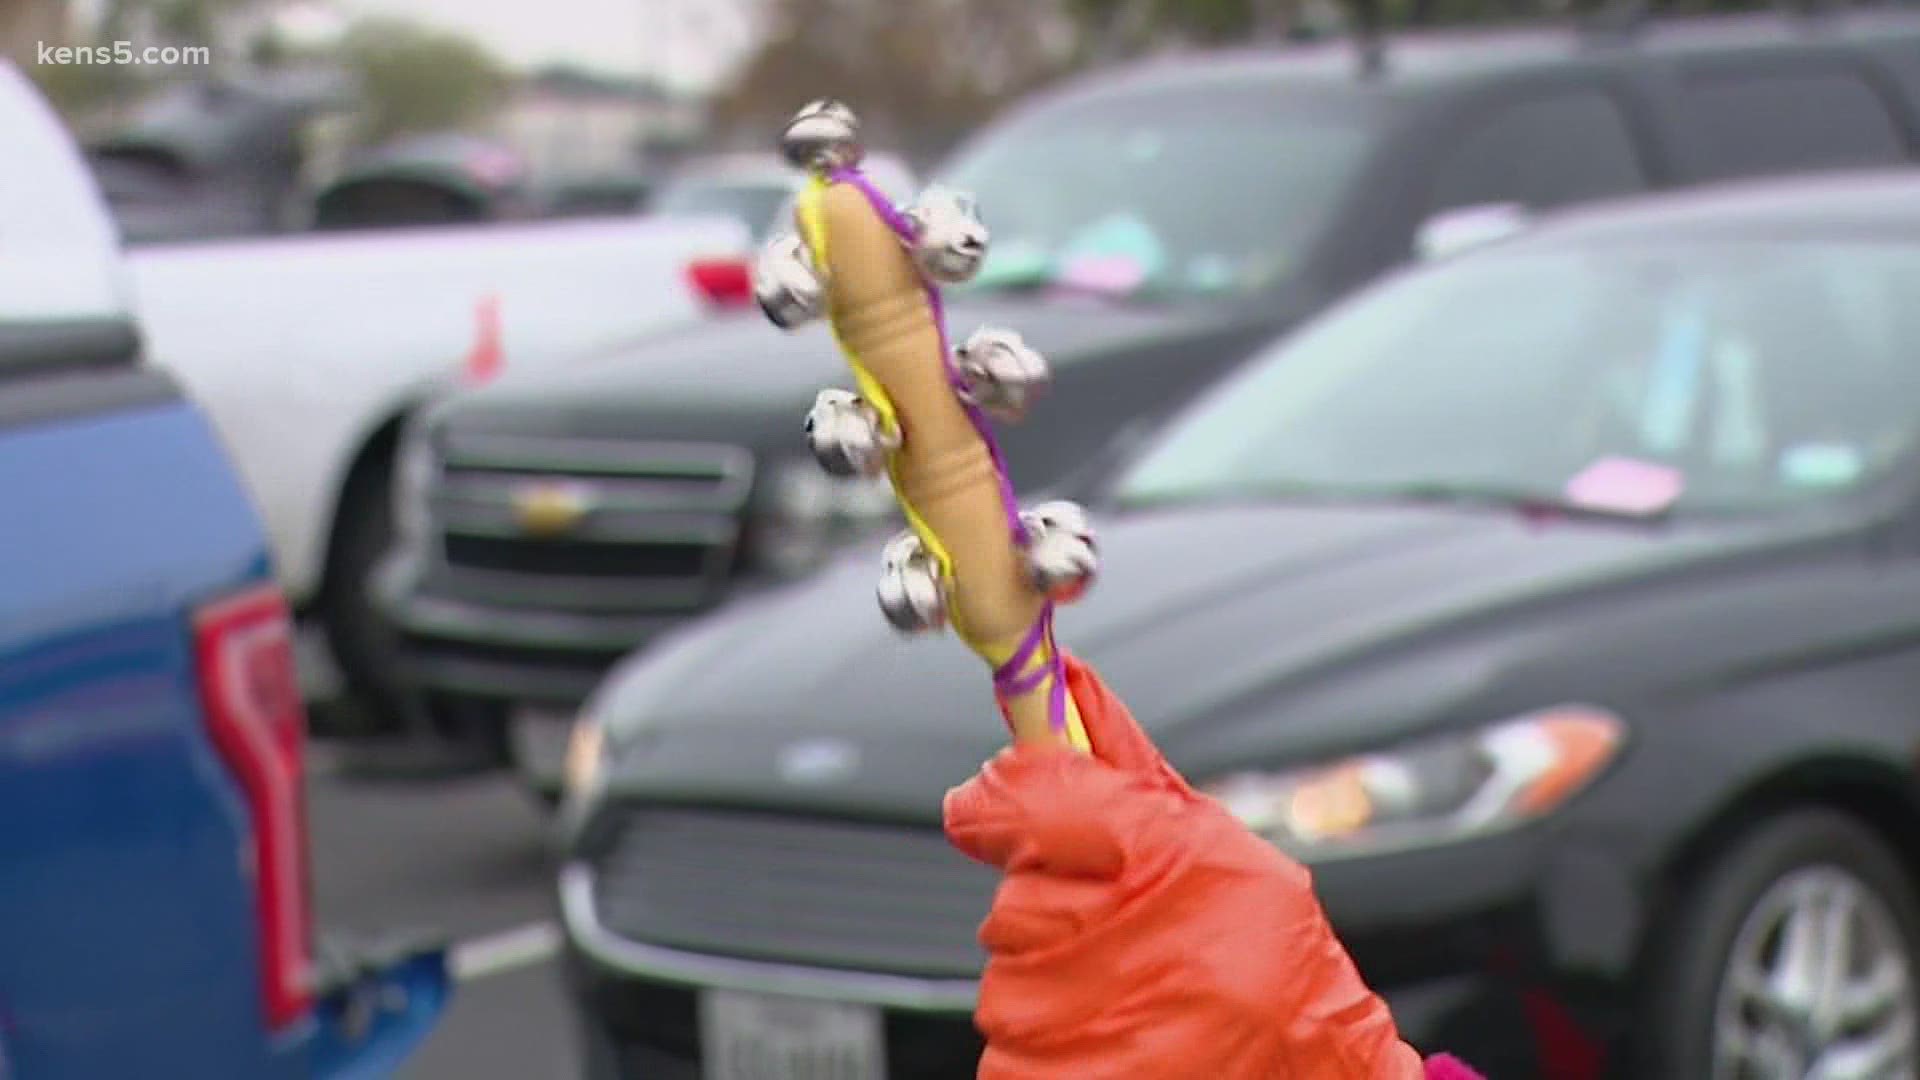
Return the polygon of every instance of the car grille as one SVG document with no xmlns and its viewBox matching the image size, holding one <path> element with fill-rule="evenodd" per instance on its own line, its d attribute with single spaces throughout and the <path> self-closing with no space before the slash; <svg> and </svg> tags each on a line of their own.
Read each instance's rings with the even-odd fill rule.
<svg viewBox="0 0 1920 1080">
<path fill-rule="evenodd" d="M 451 432 L 444 439 L 430 507 L 441 569 L 465 587 L 461 590 L 500 603 L 566 608 L 673 611 L 699 608 L 712 601 L 732 569 L 752 478 L 753 456 L 745 448 L 716 444 L 648 443 L 606 439 L 461 434 Z M 530 502 L 543 499 L 566 506 L 542 519 L 530 511 Z"/>
<path fill-rule="evenodd" d="M 728 956 L 870 972 L 939 977 L 976 977 L 984 960 L 976 932 L 990 905 L 998 876 L 954 850 L 938 830 L 765 815 L 649 808 L 626 810 L 595 861 L 594 904 L 605 930 L 630 940 Z"/>
</svg>

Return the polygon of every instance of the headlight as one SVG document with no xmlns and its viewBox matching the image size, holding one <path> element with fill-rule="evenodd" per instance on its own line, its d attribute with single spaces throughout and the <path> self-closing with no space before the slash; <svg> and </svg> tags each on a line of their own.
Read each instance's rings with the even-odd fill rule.
<svg viewBox="0 0 1920 1080">
<path fill-rule="evenodd" d="M 392 490 L 395 535 L 402 541 L 417 541 L 427 535 L 430 527 L 428 504 L 430 490 L 436 480 L 439 466 L 433 435 L 435 429 L 418 416 L 406 425 L 396 453 Z"/>
<path fill-rule="evenodd" d="M 605 779 L 606 747 L 604 726 L 589 713 L 582 713 L 572 726 L 565 757 L 563 775 L 563 794 L 569 802 L 584 804 L 594 798 Z"/>
<path fill-rule="evenodd" d="M 1615 758 L 1624 738 L 1624 724 L 1605 712 L 1580 706 L 1561 706 L 1468 733 L 1425 740 L 1341 761 L 1273 774 L 1239 774 L 1204 787 L 1246 824 L 1305 862 L 1442 844 L 1515 827 L 1549 813 L 1589 783 Z"/>
<path fill-rule="evenodd" d="M 885 477 L 841 479 L 828 475 L 810 456 L 785 460 L 776 465 L 760 493 L 746 542 L 754 568 L 784 577 L 797 577 L 818 568 L 839 547 L 893 525 L 899 516 L 890 485 Z"/>
</svg>

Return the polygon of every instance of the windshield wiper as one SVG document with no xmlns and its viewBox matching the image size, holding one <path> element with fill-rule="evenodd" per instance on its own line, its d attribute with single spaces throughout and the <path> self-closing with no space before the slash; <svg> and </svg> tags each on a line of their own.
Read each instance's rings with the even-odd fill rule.
<svg viewBox="0 0 1920 1080">
<path fill-rule="evenodd" d="M 1426 480 L 1370 488 L 1362 486 L 1349 489 L 1354 495 L 1394 501 L 1480 506 L 1513 510 L 1525 513 L 1619 521 L 1654 522 L 1670 516 L 1671 506 L 1647 511 L 1572 501 L 1560 493 L 1543 493 L 1538 490 L 1437 480 Z"/>
<path fill-rule="evenodd" d="M 1115 501 L 1120 509 L 1145 509 L 1187 505 L 1280 503 L 1287 502 L 1334 503 L 1402 503 L 1483 507 L 1532 514 L 1599 520 L 1651 523 L 1670 517 L 1670 508 L 1648 512 L 1575 502 L 1558 493 L 1543 493 L 1536 490 L 1438 480 L 1427 480 L 1388 484 L 1328 484 L 1288 481 L 1119 496 Z"/>
</svg>

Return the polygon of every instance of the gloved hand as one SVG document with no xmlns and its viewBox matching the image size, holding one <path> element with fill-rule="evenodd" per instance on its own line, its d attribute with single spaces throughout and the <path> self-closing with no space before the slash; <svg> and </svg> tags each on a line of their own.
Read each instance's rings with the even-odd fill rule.
<svg viewBox="0 0 1920 1080">
<path fill-rule="evenodd" d="M 1093 747 L 1092 756 L 1051 746 L 1017 743 L 945 797 L 946 835 L 964 852 L 1006 874 L 979 934 L 988 953 L 975 1020 L 988 1043 L 978 1071 L 979 1080 L 1194 1080 L 1421 1080 L 1430 1077 L 1474 1078 L 1452 1058 L 1426 1062 L 1400 1038 L 1384 1002 L 1364 984 L 1323 916 L 1306 870 L 1186 784 L 1092 670 L 1066 656 L 1068 684 Z"/>
</svg>

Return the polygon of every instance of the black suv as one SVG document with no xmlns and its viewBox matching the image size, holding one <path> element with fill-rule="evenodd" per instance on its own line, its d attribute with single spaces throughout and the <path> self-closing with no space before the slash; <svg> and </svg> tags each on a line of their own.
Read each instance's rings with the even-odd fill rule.
<svg viewBox="0 0 1920 1080">
<path fill-rule="evenodd" d="M 1920 16 L 1889 11 L 1812 19 L 1745 17 L 1659 22 L 1601 37 L 1572 26 L 1396 38 L 1376 69 L 1343 42 L 1152 61 L 1086 77 L 1033 99 L 974 136 L 937 176 L 975 194 L 994 238 L 991 259 L 976 282 L 950 293 L 951 332 L 962 337 L 983 323 L 1014 327 L 1053 361 L 1060 409 L 1043 406 L 1004 439 L 1015 483 L 1024 492 L 1061 486 L 1304 317 L 1451 234 L 1456 238 L 1513 206 L 1538 209 L 1728 178 L 1913 161 L 1920 136 Z M 400 640 L 398 661 L 443 729 L 502 739 L 540 786 L 553 785 L 569 716 L 621 655 L 725 600 L 814 570 L 844 539 L 892 524 L 885 491 L 824 479 L 799 438 L 800 419 L 818 388 L 846 382 L 845 366 L 822 327 L 782 336 L 749 311 L 659 335 L 538 381 L 507 378 L 427 414 L 409 436 L 400 488 L 404 536 L 376 584 Z"/>
</svg>

